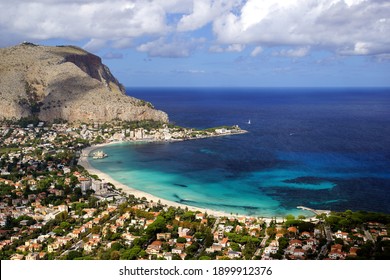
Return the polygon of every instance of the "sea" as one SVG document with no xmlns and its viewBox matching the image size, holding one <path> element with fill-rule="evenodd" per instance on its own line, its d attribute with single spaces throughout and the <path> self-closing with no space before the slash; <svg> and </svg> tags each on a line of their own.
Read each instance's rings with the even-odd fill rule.
<svg viewBox="0 0 390 280">
<path fill-rule="evenodd" d="M 289 214 L 311 216 L 311 212 L 298 209 L 299 206 L 332 211 L 357 210 L 390 213 L 390 88 L 127 88 L 128 95 L 149 101 L 157 108 L 167 112 L 172 123 L 189 128 L 205 128 L 226 125 L 237 125 L 249 132 L 245 134 L 178 142 L 150 143 L 122 143 L 108 146 L 103 149 L 110 156 L 100 160 L 91 160 L 92 166 L 108 174 L 121 183 L 165 199 L 186 205 L 222 211 L 227 213 L 263 217 L 281 217 Z"/>
</svg>

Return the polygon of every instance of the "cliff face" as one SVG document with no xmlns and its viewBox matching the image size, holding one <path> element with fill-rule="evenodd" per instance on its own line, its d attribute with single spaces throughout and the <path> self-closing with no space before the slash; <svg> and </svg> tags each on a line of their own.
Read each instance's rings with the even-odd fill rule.
<svg viewBox="0 0 390 280">
<path fill-rule="evenodd" d="M 156 110 L 148 103 L 135 98 L 126 96 L 124 88 L 111 73 L 107 66 L 103 65 L 100 58 L 79 48 L 70 46 L 50 47 L 26 43 L 13 47 L 0 49 L 0 98 L 1 102 L 0 119 L 15 119 L 35 115 L 41 120 L 48 121 L 59 118 L 74 122 L 89 122 L 96 121 L 103 122 L 115 119 L 128 120 L 151 120 L 167 122 L 168 118 L 166 113 Z"/>
</svg>

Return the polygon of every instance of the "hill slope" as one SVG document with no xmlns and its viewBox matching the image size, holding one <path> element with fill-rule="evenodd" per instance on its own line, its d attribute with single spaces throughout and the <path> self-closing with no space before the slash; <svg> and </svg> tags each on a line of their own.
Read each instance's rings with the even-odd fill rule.
<svg viewBox="0 0 390 280">
<path fill-rule="evenodd" d="M 96 121 L 103 122 L 117 119 L 134 121 L 139 120 L 151 120 L 167 122 L 168 118 L 166 113 L 154 109 L 150 103 L 131 97 L 126 96 L 124 88 L 111 73 L 107 66 L 102 63 L 100 58 L 80 48 L 71 46 L 59 46 L 55 47 L 39 46 L 29 43 L 24 43 L 13 47 L 0 49 L 0 98 L 1 104 L 0 119 L 19 119 L 23 117 L 36 116 L 41 120 L 48 121 L 59 118 L 72 122 L 89 122 Z"/>
</svg>

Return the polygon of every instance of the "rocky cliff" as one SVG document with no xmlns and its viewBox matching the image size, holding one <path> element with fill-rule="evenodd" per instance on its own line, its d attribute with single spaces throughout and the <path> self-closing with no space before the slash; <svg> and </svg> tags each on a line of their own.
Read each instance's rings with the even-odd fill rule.
<svg viewBox="0 0 390 280">
<path fill-rule="evenodd" d="M 0 49 L 0 119 L 18 119 L 22 117 L 35 116 L 44 121 L 50 121 L 56 119 L 62 119 L 72 122 L 106 122 L 114 119 L 129 120 L 151 120 L 167 122 L 168 118 L 166 113 L 154 109 L 150 103 L 132 97 L 126 96 L 124 88 L 111 73 L 107 66 L 102 63 L 100 58 L 77 47 L 69 46 L 59 46 L 55 47 L 39 46 L 29 43 L 24 43 L 13 47 Z"/>
</svg>

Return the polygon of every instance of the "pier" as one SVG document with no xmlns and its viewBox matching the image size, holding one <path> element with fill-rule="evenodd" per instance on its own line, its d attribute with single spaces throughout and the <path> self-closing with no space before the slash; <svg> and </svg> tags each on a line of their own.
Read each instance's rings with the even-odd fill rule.
<svg viewBox="0 0 390 280">
<path fill-rule="evenodd" d="M 297 206 L 298 209 L 305 210 L 315 213 L 317 215 L 323 214 L 324 213 L 328 215 L 331 211 L 329 210 L 323 210 L 313 209 L 308 207 L 302 206 Z"/>
</svg>

